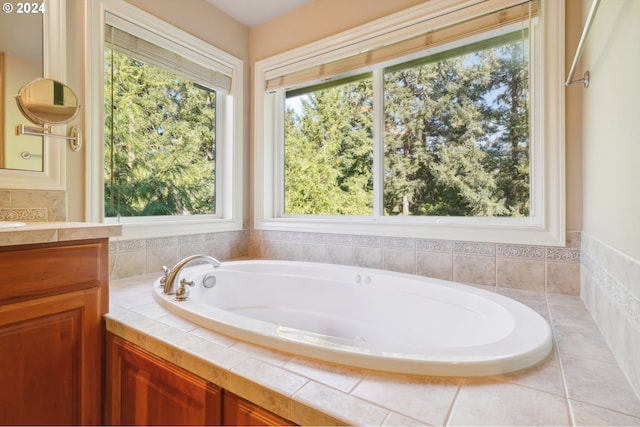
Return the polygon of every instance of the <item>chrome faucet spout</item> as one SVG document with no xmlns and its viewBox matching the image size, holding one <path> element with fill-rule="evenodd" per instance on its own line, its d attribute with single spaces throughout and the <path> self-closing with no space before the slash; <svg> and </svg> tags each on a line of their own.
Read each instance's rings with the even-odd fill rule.
<svg viewBox="0 0 640 427">
<path fill-rule="evenodd" d="M 210 256 L 202 254 L 197 254 L 185 258 L 180 261 L 165 275 L 166 279 L 164 279 L 163 288 L 163 293 L 171 295 L 175 293 L 175 288 L 174 284 L 176 281 L 181 270 L 189 263 L 196 260 L 200 260 L 205 261 L 212 265 L 215 268 L 219 267 L 222 263 L 218 260 Z"/>
</svg>

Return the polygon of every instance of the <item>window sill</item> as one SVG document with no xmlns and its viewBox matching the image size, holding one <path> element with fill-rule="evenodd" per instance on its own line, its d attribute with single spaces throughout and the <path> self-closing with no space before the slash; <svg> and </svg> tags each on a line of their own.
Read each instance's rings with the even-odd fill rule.
<svg viewBox="0 0 640 427">
<path fill-rule="evenodd" d="M 151 219 L 147 218 L 135 219 L 128 218 L 119 220 L 115 218 L 108 218 L 104 220 L 107 224 L 122 224 L 122 236 L 117 240 L 126 240 L 176 236 L 194 234 L 200 234 L 230 231 L 237 231 L 243 229 L 241 221 L 220 219 L 211 217 L 179 219 L 167 217 L 160 217 Z"/>
<path fill-rule="evenodd" d="M 262 230 L 341 234 L 386 236 L 440 240 L 488 242 L 493 243 L 517 244 L 550 246 L 565 246 L 566 237 L 562 227 L 554 229 L 533 223 L 525 219 L 506 219 L 488 218 L 471 222 L 461 218 L 372 218 L 353 218 L 347 219 L 336 217 L 315 217 L 313 218 L 280 218 L 264 219 L 255 223 L 255 229 Z"/>
</svg>

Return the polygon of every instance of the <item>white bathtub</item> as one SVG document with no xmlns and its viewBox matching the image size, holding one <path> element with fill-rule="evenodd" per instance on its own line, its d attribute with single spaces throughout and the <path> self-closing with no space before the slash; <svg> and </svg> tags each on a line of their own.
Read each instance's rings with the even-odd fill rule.
<svg viewBox="0 0 640 427">
<path fill-rule="evenodd" d="M 158 279 L 154 286 L 154 297 L 161 305 L 178 315 L 204 327 L 236 338 L 283 351 L 317 359 L 359 367 L 399 373 L 445 376 L 481 376 L 499 374 L 526 368 L 544 359 L 552 349 L 551 331 L 546 321 L 537 313 L 523 304 L 501 295 L 457 283 L 411 275 L 361 268 L 326 264 L 259 260 L 226 262 L 215 271 L 209 264 L 186 268 L 179 276 L 195 281 L 188 301 L 176 302 L 174 296 L 163 295 Z"/>
</svg>

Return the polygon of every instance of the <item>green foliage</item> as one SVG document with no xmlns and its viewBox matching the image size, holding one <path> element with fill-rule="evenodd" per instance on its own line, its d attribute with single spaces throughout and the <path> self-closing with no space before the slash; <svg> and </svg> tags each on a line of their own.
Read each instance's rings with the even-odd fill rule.
<svg viewBox="0 0 640 427">
<path fill-rule="evenodd" d="M 215 92 L 201 88 L 193 83 L 161 69 L 135 60 L 121 53 L 108 50 L 105 61 L 105 216 L 130 216 L 173 215 L 214 213 L 215 137 Z"/>
<path fill-rule="evenodd" d="M 384 190 L 383 203 L 385 215 L 486 216 L 529 216 L 529 164 L 528 79 L 526 58 L 518 42 L 465 55 L 385 72 L 384 113 Z M 372 159 L 373 137 L 371 79 L 308 92 L 303 98 L 301 109 L 287 108 L 285 127 L 285 213 L 295 213 L 368 215 L 372 213 L 373 190 Z"/>
<path fill-rule="evenodd" d="M 298 115 L 292 108 L 287 108 L 285 122 L 285 213 L 293 214 L 371 215 L 373 207 L 372 148 L 371 79 L 314 91 L 312 96 L 302 100 L 303 113 Z"/>
</svg>

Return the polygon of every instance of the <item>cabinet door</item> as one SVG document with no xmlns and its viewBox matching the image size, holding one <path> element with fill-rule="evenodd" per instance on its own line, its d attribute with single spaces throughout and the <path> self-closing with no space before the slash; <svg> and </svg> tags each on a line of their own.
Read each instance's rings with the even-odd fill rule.
<svg viewBox="0 0 640 427">
<path fill-rule="evenodd" d="M 227 426 L 291 426 L 296 425 L 285 419 L 238 396 L 225 390 L 224 399 L 224 417 L 223 424 Z"/>
<path fill-rule="evenodd" d="M 99 312 L 99 288 L 84 290 L 0 306 L 0 424 L 76 425 L 81 424 L 99 424 L 101 420 L 100 390 L 101 386 L 101 316 Z"/>
<path fill-rule="evenodd" d="M 219 425 L 221 421 L 221 391 L 218 387 L 119 338 L 108 333 L 107 406 L 107 424 L 112 425 Z"/>
</svg>

